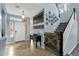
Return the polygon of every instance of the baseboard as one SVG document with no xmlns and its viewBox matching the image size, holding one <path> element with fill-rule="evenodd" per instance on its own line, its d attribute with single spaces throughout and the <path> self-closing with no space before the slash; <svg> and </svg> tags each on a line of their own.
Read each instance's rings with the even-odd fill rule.
<svg viewBox="0 0 79 59">
<path fill-rule="evenodd" d="M 70 55 L 72 51 L 73 51 L 77 44 L 78 43 L 76 43 L 68 54 Z"/>
</svg>

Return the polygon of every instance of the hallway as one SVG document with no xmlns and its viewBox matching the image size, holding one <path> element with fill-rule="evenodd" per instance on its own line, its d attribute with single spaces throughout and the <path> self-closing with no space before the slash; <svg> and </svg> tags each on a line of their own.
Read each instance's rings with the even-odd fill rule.
<svg viewBox="0 0 79 59">
<path fill-rule="evenodd" d="M 1 21 L 0 28 L 0 32 L 1 30 L 0 35 L 1 40 L 0 43 L 1 46 L 0 51 L 0 55 L 5 56 L 3 55 L 8 56 L 62 56 L 67 54 L 70 55 L 73 50 L 72 56 L 73 55 L 79 55 L 78 53 L 76 53 L 79 49 L 76 49 L 75 53 L 74 51 L 73 51 L 77 44 L 78 44 L 77 41 L 79 41 L 78 36 L 78 27 L 79 23 L 78 18 L 79 20 L 78 16 L 79 14 L 77 13 L 78 11 L 78 7 L 75 7 L 78 5 L 79 7 L 79 4 L 75 5 L 77 4 L 70 4 L 62 3 L 64 4 L 53 3 L 49 4 L 51 3 L 44 4 L 44 3 L 39 4 L 33 3 L 35 4 L 29 3 L 30 4 L 25 3 L 19 4 L 21 3 L 13 3 L 9 4 L 8 3 L 1 5 L 1 9 L 0 14 L 1 12 L 1 17 L 2 17 L 0 21 Z M 65 10 L 64 9 L 65 7 L 69 8 Z"/>
</svg>

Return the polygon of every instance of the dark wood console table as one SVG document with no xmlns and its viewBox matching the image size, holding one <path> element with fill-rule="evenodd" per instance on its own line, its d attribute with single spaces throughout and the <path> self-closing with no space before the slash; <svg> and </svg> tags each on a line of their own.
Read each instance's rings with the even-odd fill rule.
<svg viewBox="0 0 79 59">
<path fill-rule="evenodd" d="M 39 41 L 40 43 L 40 48 L 41 46 L 41 35 L 36 34 L 30 35 L 30 43 L 32 38 L 33 42 L 35 41 L 36 45 L 36 49 L 38 45 L 37 44 Z"/>
</svg>

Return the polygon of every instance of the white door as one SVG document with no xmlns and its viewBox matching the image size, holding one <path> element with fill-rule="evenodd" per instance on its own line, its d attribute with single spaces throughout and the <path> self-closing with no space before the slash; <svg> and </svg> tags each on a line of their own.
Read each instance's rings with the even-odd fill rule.
<svg viewBox="0 0 79 59">
<path fill-rule="evenodd" d="M 14 41 L 17 42 L 15 41 L 20 41 L 25 40 L 25 22 L 15 22 L 15 37 Z"/>
</svg>

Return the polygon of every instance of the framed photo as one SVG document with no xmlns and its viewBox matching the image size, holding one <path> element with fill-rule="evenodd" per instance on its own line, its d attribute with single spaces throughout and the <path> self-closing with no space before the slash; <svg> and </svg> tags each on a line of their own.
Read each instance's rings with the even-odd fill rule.
<svg viewBox="0 0 79 59">
<path fill-rule="evenodd" d="M 46 25 L 48 25 L 48 22 L 46 22 Z"/>
</svg>

